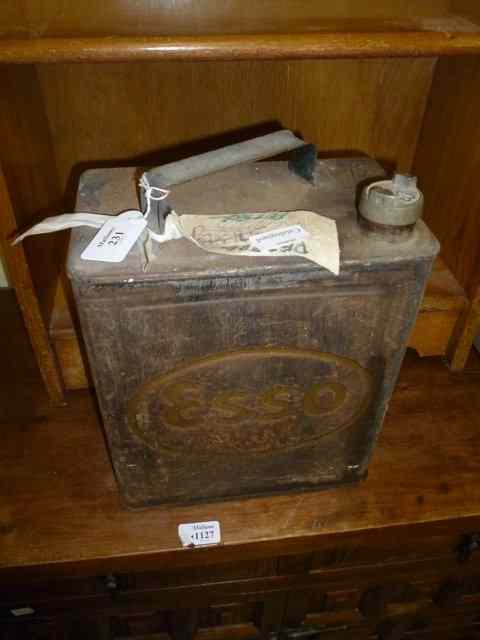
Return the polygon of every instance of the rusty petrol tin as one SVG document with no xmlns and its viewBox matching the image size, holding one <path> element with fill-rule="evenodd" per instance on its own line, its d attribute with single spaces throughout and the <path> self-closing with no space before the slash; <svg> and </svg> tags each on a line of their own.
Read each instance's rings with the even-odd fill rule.
<svg viewBox="0 0 480 640">
<path fill-rule="evenodd" d="M 114 469 L 123 499 L 130 508 L 164 503 L 189 502 L 337 486 L 364 478 L 398 374 L 438 243 L 420 219 L 404 242 L 393 242 L 379 234 L 371 234 L 358 224 L 355 201 L 358 184 L 382 175 L 381 167 L 368 158 L 319 160 L 312 184 L 292 173 L 285 162 L 246 164 L 176 186 L 170 199 L 177 213 L 213 214 L 253 211 L 311 210 L 337 219 L 341 251 L 341 268 L 339 277 L 303 258 L 237 257 L 208 253 L 185 239 L 155 246 L 155 257 L 144 272 L 141 241 L 120 264 L 83 261 L 79 256 L 96 231 L 84 228 L 72 231 L 68 267 Z M 138 207 L 137 170 L 133 168 L 88 170 L 81 178 L 77 210 L 111 213 Z"/>
</svg>

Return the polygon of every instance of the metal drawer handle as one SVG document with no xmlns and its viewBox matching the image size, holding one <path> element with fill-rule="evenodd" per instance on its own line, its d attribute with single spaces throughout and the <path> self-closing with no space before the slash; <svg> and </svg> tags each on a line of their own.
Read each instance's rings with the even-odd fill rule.
<svg viewBox="0 0 480 640">
<path fill-rule="evenodd" d="M 472 554 L 480 548 L 480 532 L 474 532 L 476 533 L 467 534 L 463 537 L 460 543 L 456 549 L 457 557 L 459 562 L 465 562 L 469 560 Z"/>
<path fill-rule="evenodd" d="M 117 590 L 119 585 L 118 584 L 118 579 L 116 575 L 112 574 L 107 574 L 103 579 L 104 585 L 109 592 L 113 592 Z"/>
</svg>

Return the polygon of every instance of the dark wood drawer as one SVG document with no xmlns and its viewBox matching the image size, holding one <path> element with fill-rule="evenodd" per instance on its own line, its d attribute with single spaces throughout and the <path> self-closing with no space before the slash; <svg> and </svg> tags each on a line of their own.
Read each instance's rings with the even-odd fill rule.
<svg viewBox="0 0 480 640">
<path fill-rule="evenodd" d="M 474 624 L 480 604 L 480 559 L 474 552 L 468 561 L 459 563 L 458 550 L 466 535 L 462 528 L 449 526 L 412 531 L 405 528 L 405 536 L 400 536 L 398 530 L 346 535 L 324 544 L 313 552 L 259 560 L 144 572 L 116 573 L 106 576 L 32 582 L 28 585 L 4 585 L 0 593 L 2 625 L 8 631 L 15 622 L 11 609 L 30 606 L 34 612 L 16 624 L 21 629 L 36 629 L 40 638 L 42 632 L 62 620 L 104 621 L 112 637 L 160 637 L 183 625 L 194 625 L 196 637 L 207 639 L 253 638 L 282 627 L 314 626 L 321 629 L 321 637 L 327 638 L 342 631 L 342 638 L 370 638 L 377 631 L 388 635 L 390 627 L 408 620 L 404 630 L 406 637 L 428 636 L 431 625 L 446 619 L 445 625 Z"/>
<path fill-rule="evenodd" d="M 132 584 L 139 589 L 149 589 L 159 587 L 170 587 L 194 585 L 208 585 L 225 582 L 275 576 L 277 572 L 277 558 L 247 561 L 206 566 L 201 566 L 161 571 L 144 572 L 132 574 Z"/>
<path fill-rule="evenodd" d="M 136 573 L 116 573 L 88 578 L 80 578 L 34 581 L 27 584 L 4 584 L 0 590 L 0 613 L 8 617 L 11 608 L 28 606 L 42 612 L 56 610 L 90 607 L 97 607 L 109 606 L 110 600 L 116 600 L 116 596 L 138 593 L 147 595 L 148 592 L 191 586 L 196 587 L 227 583 L 275 575 L 277 560 L 273 559 L 222 564 L 209 566 Z"/>
<path fill-rule="evenodd" d="M 464 523 L 459 522 L 455 527 L 448 523 L 425 527 L 421 526 L 414 528 L 404 527 L 345 534 L 340 536 L 333 542 L 326 541 L 309 553 L 279 557 L 277 572 L 281 574 L 301 573 L 307 571 L 326 571 L 367 566 L 398 564 L 423 560 L 448 561 L 454 565 L 462 559 L 473 569 L 480 569 L 480 552 L 476 553 L 480 540 L 476 531 L 466 529 Z M 475 548 L 469 555 L 467 551 L 469 543 Z"/>
</svg>

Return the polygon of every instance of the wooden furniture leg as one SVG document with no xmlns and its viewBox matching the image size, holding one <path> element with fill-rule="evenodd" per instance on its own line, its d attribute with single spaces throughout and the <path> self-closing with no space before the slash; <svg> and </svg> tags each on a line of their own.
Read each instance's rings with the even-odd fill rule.
<svg viewBox="0 0 480 640">
<path fill-rule="evenodd" d="M 449 367 L 452 371 L 459 371 L 464 369 L 474 341 L 477 336 L 480 332 L 480 297 L 471 303 L 465 310 L 458 320 L 447 350 L 447 360 Z"/>
<path fill-rule="evenodd" d="M 2 230 L 1 239 L 4 253 L 8 266 L 10 279 L 15 289 L 18 300 L 42 377 L 51 401 L 55 405 L 65 405 L 63 384 L 56 358 L 49 339 L 48 331 L 43 319 L 24 249 L 22 244 L 12 247 L 8 237 L 17 229 L 16 222 L 4 175 L 0 168 L 0 226 Z"/>
</svg>

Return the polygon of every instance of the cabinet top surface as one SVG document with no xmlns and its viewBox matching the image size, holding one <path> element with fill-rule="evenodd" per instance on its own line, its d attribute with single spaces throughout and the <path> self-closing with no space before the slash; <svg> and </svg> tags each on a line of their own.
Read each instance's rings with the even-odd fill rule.
<svg viewBox="0 0 480 640">
<path fill-rule="evenodd" d="M 420 221 L 407 241 L 395 242 L 366 234 L 357 223 L 355 207 L 356 192 L 360 183 L 383 175 L 382 169 L 377 163 L 367 158 L 318 160 L 314 186 L 291 172 L 285 162 L 265 162 L 242 165 L 173 187 L 168 202 L 178 214 L 217 215 L 251 212 L 290 211 L 313 211 L 336 220 L 341 252 L 341 269 L 369 264 L 392 264 L 418 258 L 431 258 L 437 251 L 437 243 L 424 224 Z M 68 262 L 68 274 L 76 280 L 102 282 L 148 281 L 229 275 L 242 275 L 319 270 L 317 265 L 303 258 L 258 258 L 243 256 L 228 256 L 207 252 L 185 239 L 172 241 L 165 244 L 152 243 L 148 268 L 144 271 L 145 255 L 142 249 L 143 235 L 122 263 L 106 263 L 82 260 L 80 255 L 96 233 L 92 228 L 83 227 L 73 230 Z M 78 211 L 115 213 L 139 206 L 136 185 L 140 172 L 132 168 L 90 170 L 83 174 L 80 183 L 76 207 Z"/>
</svg>

